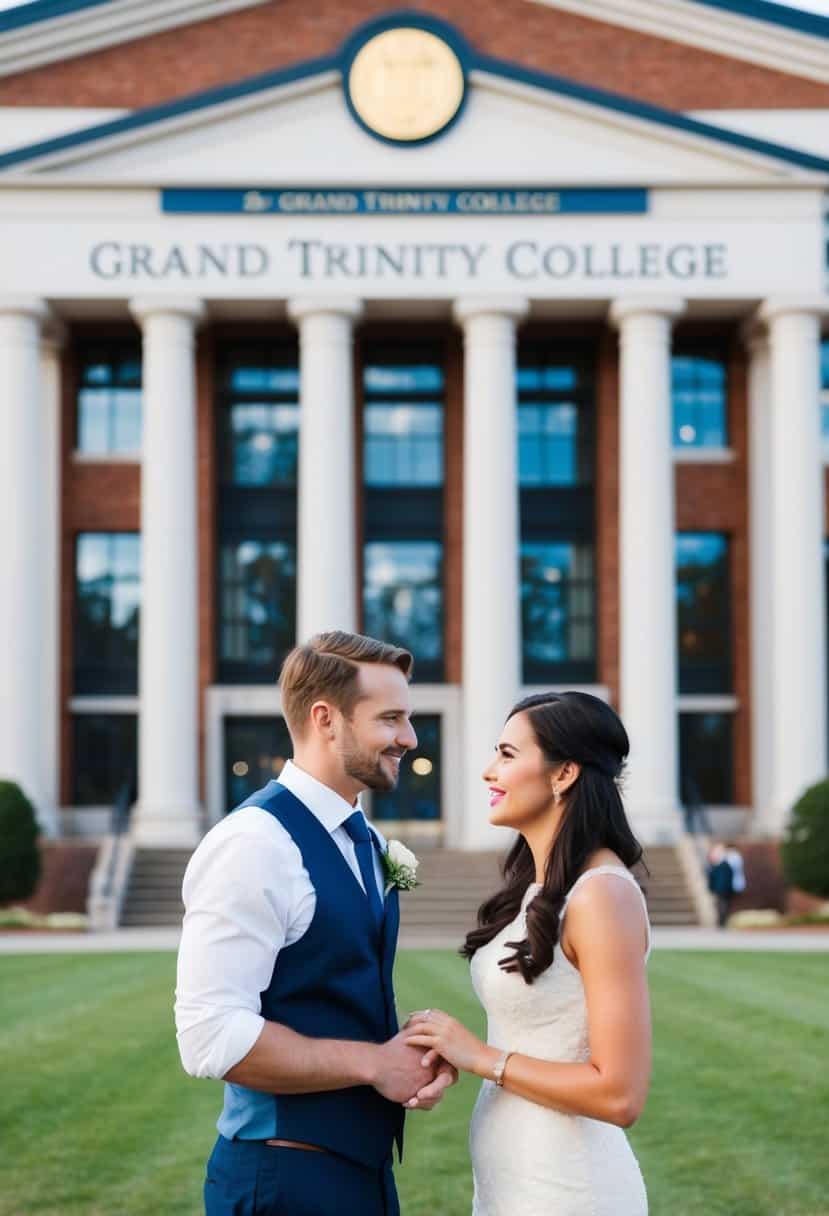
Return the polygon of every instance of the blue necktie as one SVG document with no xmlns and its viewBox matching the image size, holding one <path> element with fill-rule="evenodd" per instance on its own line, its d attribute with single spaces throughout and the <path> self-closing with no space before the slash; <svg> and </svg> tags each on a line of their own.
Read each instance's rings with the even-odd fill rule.
<svg viewBox="0 0 829 1216">
<path fill-rule="evenodd" d="M 373 852 L 374 848 L 369 830 L 362 811 L 358 810 L 342 823 L 354 844 L 360 872 L 373 917 L 378 928 L 383 921 L 383 906 L 376 880 L 373 861 Z"/>
</svg>

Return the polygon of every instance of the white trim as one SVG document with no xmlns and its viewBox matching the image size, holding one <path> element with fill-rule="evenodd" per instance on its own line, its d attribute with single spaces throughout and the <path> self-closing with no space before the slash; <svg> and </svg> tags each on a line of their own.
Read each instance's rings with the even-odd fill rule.
<svg viewBox="0 0 829 1216">
<path fill-rule="evenodd" d="M 228 716 L 268 717 L 281 715 L 281 695 L 277 684 L 263 686 L 247 685 L 212 685 L 205 690 L 205 786 L 206 825 L 208 829 L 220 821 L 224 813 L 224 744 L 223 721 Z M 439 714 L 442 719 L 441 751 L 442 755 L 442 784 L 441 788 L 443 843 L 449 847 L 457 847 L 458 834 L 462 825 L 451 817 L 458 814 L 462 804 L 462 766 L 459 762 L 462 745 L 461 686 L 448 684 L 414 684 L 410 690 L 413 713 Z"/>
<path fill-rule="evenodd" d="M 697 47 L 716 54 L 753 63 L 777 71 L 825 83 L 829 81 L 829 60 L 826 40 L 785 26 L 721 10 L 689 0 L 659 0 L 658 5 L 651 0 L 531 0 L 545 7 L 564 10 L 608 24 L 618 25 L 664 39 Z"/>
<path fill-rule="evenodd" d="M 76 57 L 182 26 L 194 24 L 238 10 L 263 4 L 266 0 L 113 0 L 109 3 L 33 23 L 0 34 L 0 76 L 14 75 L 42 65 Z"/>
<path fill-rule="evenodd" d="M 526 83 L 479 68 L 473 68 L 469 73 L 470 85 L 486 88 L 494 93 L 523 99 L 563 113 L 594 120 L 598 112 L 608 127 L 639 135 L 644 131 L 659 141 L 719 158 L 723 163 L 741 166 L 768 174 L 768 184 L 793 183 L 799 182 L 819 185 L 827 182 L 827 175 L 821 171 L 778 159 L 773 154 L 756 151 L 716 137 L 683 129 L 649 117 L 645 114 L 629 114 L 599 101 L 567 96 L 538 84 Z M 737 186 L 731 182 L 723 182 L 715 175 L 698 169 L 688 183 L 690 188 L 722 184 Z M 749 183 L 739 183 L 739 188 L 765 186 L 765 181 L 754 181 Z M 678 189 L 682 183 L 672 181 L 669 188 Z M 602 178 L 596 177 L 594 185 L 602 184 Z M 38 167 L 48 162 L 39 160 Z M 548 0 L 532 0 L 543 4 Z"/>
<path fill-rule="evenodd" d="M 725 447 L 693 448 L 689 446 L 688 448 L 673 447 L 673 460 L 675 464 L 692 465 L 698 464 L 717 465 L 723 465 L 733 463 L 736 459 L 736 453 L 733 448 Z"/>
<path fill-rule="evenodd" d="M 479 67 L 469 70 L 470 85 L 501 97 L 523 100 L 561 116 L 570 114 L 639 137 L 646 136 L 661 144 L 714 158 L 711 169 L 695 169 L 685 182 L 679 180 L 667 182 L 671 190 L 712 186 L 753 189 L 775 186 L 829 187 L 829 174 L 822 170 L 804 167 L 769 153 L 743 147 L 725 138 L 687 130 L 640 113 L 630 114 L 596 100 L 568 96 L 538 83 L 527 83 Z M 99 158 L 121 150 L 162 140 L 186 131 L 211 128 L 214 124 L 283 102 L 328 91 L 341 83 L 337 69 L 326 69 L 298 80 L 278 83 L 222 101 L 209 102 L 145 124 L 92 139 L 86 138 L 84 130 L 78 132 L 78 142 L 40 154 L 0 171 L 3 184 L 44 185 L 50 188 L 90 187 L 124 189 L 116 170 L 90 178 L 90 170 Z M 746 182 L 735 182 L 731 176 L 720 173 L 719 164 L 757 174 Z M 129 189 L 160 187 L 167 184 L 162 178 L 143 178 L 140 183 L 129 182 Z M 188 184 L 195 186 L 214 186 L 222 180 L 214 175 L 194 178 Z M 613 177 L 592 179 L 593 185 L 618 185 Z M 280 184 L 290 184 L 291 176 L 282 172 Z M 735 134 L 723 126 L 724 137 Z M 50 178 L 51 171 L 60 171 L 60 177 Z"/>
<path fill-rule="evenodd" d="M 682 713 L 736 713 L 740 707 L 740 702 L 736 696 L 728 694 L 680 694 L 676 700 L 677 712 Z"/>
<path fill-rule="evenodd" d="M 83 696 L 74 696 L 69 699 L 68 705 L 70 712 L 77 714 L 102 714 L 140 714 L 140 698 L 136 696 L 127 696 L 85 695 Z"/>
<path fill-rule="evenodd" d="M 71 453 L 71 461 L 76 464 L 91 465 L 107 464 L 134 465 L 140 466 L 142 462 L 142 456 L 140 452 L 108 453 L 92 453 L 83 451 L 79 449 L 74 449 Z"/>
<path fill-rule="evenodd" d="M 566 691 L 577 691 L 593 695 L 609 703 L 610 699 L 610 691 L 607 685 L 595 684 L 534 684 L 521 686 L 520 694 L 521 698 L 552 692 L 560 693 Z"/>
<path fill-rule="evenodd" d="M 3 182 L 19 180 L 29 184 L 45 170 L 81 163 L 81 173 L 76 183 L 88 187 L 91 182 L 83 174 L 85 165 L 94 162 L 99 153 L 104 154 L 204 126 L 309 94 L 326 91 L 341 80 L 337 70 L 325 70 L 298 80 L 280 83 L 223 101 L 197 106 L 166 118 L 89 141 L 84 140 L 57 151 L 43 154 L 9 170 L 3 177 Z M 219 178 L 192 181 L 192 185 L 213 185 Z M 71 186 L 74 180 L 64 173 L 59 184 Z M 113 189 L 124 188 L 115 174 L 110 183 Z M 813 171 L 802 171 L 791 166 L 797 174 L 806 172 L 811 182 L 815 175 Z M 106 184 L 105 179 L 95 179 L 94 185 L 99 188 Z M 160 181 L 141 184 L 161 187 L 165 182 Z M 819 181 L 829 180 L 825 174 L 819 174 Z"/>
</svg>

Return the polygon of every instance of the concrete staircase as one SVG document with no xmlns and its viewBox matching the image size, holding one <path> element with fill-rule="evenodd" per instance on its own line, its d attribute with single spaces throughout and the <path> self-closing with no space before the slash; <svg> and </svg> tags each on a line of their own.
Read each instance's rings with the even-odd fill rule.
<svg viewBox="0 0 829 1216">
<path fill-rule="evenodd" d="M 168 848 L 136 848 L 118 923 L 123 927 L 147 927 L 180 926 L 184 910 L 181 900 L 181 886 L 184 872 L 192 850 Z"/>
<path fill-rule="evenodd" d="M 500 886 L 498 853 L 473 853 L 425 847 L 419 851 L 421 885 L 401 898 L 401 926 L 406 943 L 437 941 L 460 944 L 468 930 L 475 925 L 478 906 Z M 119 921 L 124 927 L 180 925 L 183 912 L 180 895 L 183 876 L 190 850 L 136 848 Z M 651 877 L 642 875 L 653 925 L 697 925 L 697 913 L 675 848 L 650 848 L 645 855 Z"/>
<path fill-rule="evenodd" d="M 470 853 L 440 849 L 424 850 L 420 853 L 420 870 L 421 886 L 401 897 L 401 927 L 406 944 L 434 941 L 456 941 L 459 946 L 465 935 L 476 923 L 477 910 L 481 903 L 500 886 L 499 855 L 491 853 Z M 651 921 L 655 925 L 697 925 L 698 917 L 676 850 L 671 847 L 655 847 L 648 850 L 645 859 L 651 875 L 640 874 L 640 879 L 645 887 Z"/>
</svg>

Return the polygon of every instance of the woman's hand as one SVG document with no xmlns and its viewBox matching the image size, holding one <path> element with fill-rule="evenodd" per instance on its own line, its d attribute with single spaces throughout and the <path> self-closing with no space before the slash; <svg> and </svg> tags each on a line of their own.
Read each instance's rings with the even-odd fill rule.
<svg viewBox="0 0 829 1216">
<path fill-rule="evenodd" d="M 493 1068 L 499 1057 L 500 1053 L 483 1042 L 461 1023 L 442 1011 L 435 1009 L 415 1012 L 411 1015 L 402 1033 L 408 1045 L 427 1048 L 422 1064 L 428 1067 L 438 1055 L 458 1069 L 484 1077 L 491 1077 Z"/>
</svg>

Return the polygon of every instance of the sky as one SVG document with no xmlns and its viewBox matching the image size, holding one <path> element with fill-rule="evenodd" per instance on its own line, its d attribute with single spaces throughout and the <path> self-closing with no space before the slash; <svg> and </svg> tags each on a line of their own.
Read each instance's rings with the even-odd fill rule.
<svg viewBox="0 0 829 1216">
<path fill-rule="evenodd" d="M 789 3 L 788 0 L 776 0 L 777 3 L 781 3 L 788 7 L 815 12 L 825 16 L 829 16 L 829 0 L 801 0 L 797 3 Z M 0 10 L 8 9 L 13 7 L 17 7 L 22 3 L 28 2 L 25 0 L 0 0 Z"/>
</svg>

